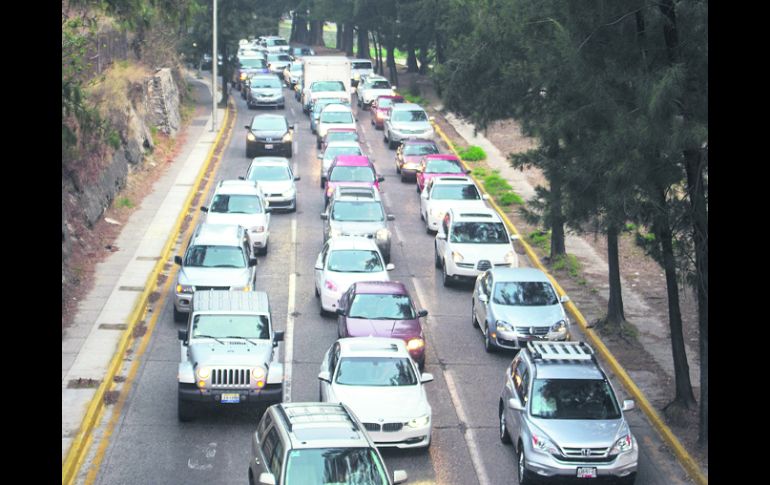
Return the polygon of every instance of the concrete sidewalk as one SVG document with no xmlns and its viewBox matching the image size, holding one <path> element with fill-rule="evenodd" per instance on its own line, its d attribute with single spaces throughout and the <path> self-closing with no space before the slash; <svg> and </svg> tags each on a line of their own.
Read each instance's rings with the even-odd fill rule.
<svg viewBox="0 0 770 485">
<path fill-rule="evenodd" d="M 105 375 L 127 325 L 129 317 L 146 285 L 148 278 L 161 257 L 164 246 L 191 190 L 199 172 L 217 135 L 217 131 L 212 131 L 211 106 L 211 85 L 210 80 L 187 78 L 198 90 L 198 104 L 207 108 L 206 113 L 192 120 L 186 129 L 187 139 L 179 154 L 163 176 L 156 182 L 148 196 L 141 201 L 140 208 L 124 223 L 120 234 L 114 244 L 120 249 L 95 266 L 95 286 L 79 304 L 72 326 L 66 329 L 62 341 L 62 461 L 67 454 L 73 439 L 78 432 L 89 405 Z M 96 381 L 96 386 L 85 388 L 69 388 L 70 383 L 88 379 Z M 217 116 L 219 126 L 224 118 L 225 109 L 219 108 Z"/>
</svg>

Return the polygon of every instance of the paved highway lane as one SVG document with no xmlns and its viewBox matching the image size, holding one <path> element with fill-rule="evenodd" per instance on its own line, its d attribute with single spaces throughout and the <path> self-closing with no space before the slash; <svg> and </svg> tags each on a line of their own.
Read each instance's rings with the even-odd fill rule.
<svg viewBox="0 0 770 485">
<path fill-rule="evenodd" d="M 394 153 L 382 140 L 382 133 L 370 125 L 370 112 L 356 109 L 364 147 L 385 179 L 383 197 L 388 213 L 394 214 L 391 279 L 406 283 L 419 309 L 427 309 L 430 315 L 424 319 L 427 341 L 426 370 L 436 377 L 426 388 L 433 411 L 432 445 L 429 451 L 382 450 L 389 470 L 406 469 L 411 484 L 435 483 L 460 485 L 516 483 L 513 451 L 498 440 L 497 404 L 505 370 L 514 354 L 484 352 L 481 333 L 470 324 L 470 285 L 444 288 L 433 261 L 433 236 L 427 235 L 419 215 L 419 200 L 413 183 L 401 183 L 393 164 Z M 111 439 L 96 482 L 102 484 L 164 483 L 204 483 L 217 484 L 246 483 L 251 436 L 260 417 L 255 413 L 239 409 L 222 409 L 202 415 L 189 424 L 176 421 L 177 367 L 181 353 L 176 331 L 184 326 L 173 323 L 170 293 L 133 387 Z M 293 327 L 280 347 L 281 355 L 291 352 L 290 401 L 314 401 L 318 399 L 318 370 L 324 352 L 337 339 L 336 316 L 320 317 L 318 302 L 314 295 L 313 266 L 322 245 L 322 225 L 319 216 L 323 209 L 315 137 L 309 130 L 309 120 L 287 89 L 285 114 L 290 123 L 296 123 L 294 164 L 301 179 L 297 184 L 298 208 L 297 213 L 272 213 L 270 227 L 270 248 L 266 257 L 259 256 L 257 289 L 269 292 L 275 330 L 287 330 L 287 321 Z M 245 128 L 255 113 L 274 111 L 249 111 L 236 90 L 232 93 L 238 105 L 238 118 L 216 180 L 231 179 L 244 175 L 250 161 L 245 157 Z M 639 484 L 675 483 L 659 474 L 647 453 L 641 453 Z M 210 194 L 200 204 L 207 204 Z"/>
</svg>

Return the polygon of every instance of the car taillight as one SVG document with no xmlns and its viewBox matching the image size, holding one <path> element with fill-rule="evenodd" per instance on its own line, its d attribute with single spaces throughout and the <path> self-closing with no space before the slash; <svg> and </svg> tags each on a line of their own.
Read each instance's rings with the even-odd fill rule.
<svg viewBox="0 0 770 485">
<path fill-rule="evenodd" d="M 337 286 L 331 281 L 330 280 L 326 280 L 324 284 L 326 288 L 332 291 L 337 291 Z"/>
</svg>

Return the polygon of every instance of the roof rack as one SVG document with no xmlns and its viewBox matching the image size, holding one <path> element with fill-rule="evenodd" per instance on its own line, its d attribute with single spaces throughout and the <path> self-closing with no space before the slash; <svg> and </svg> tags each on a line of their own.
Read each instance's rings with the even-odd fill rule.
<svg viewBox="0 0 770 485">
<path fill-rule="evenodd" d="M 531 341 L 526 345 L 534 360 L 577 360 L 581 361 L 590 360 L 595 360 L 595 355 L 593 349 L 584 342 L 535 342 Z"/>
<path fill-rule="evenodd" d="M 291 433 L 295 424 L 314 423 L 322 422 L 333 423 L 345 423 L 351 426 L 353 430 L 359 430 L 358 426 L 350 417 L 347 409 L 344 405 L 330 406 L 326 403 L 301 403 L 307 406 L 291 406 L 288 410 L 282 405 L 278 406 L 278 410 L 286 422 L 288 430 Z"/>
</svg>

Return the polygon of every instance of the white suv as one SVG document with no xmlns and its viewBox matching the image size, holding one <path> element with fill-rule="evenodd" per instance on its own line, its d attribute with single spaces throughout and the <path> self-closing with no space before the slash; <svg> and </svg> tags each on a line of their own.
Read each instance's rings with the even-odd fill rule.
<svg viewBox="0 0 770 485">
<path fill-rule="evenodd" d="M 330 104 L 321 111 L 317 125 L 317 148 L 321 148 L 321 142 L 326 133 L 329 128 L 339 128 L 356 129 L 357 127 L 355 118 L 350 107 L 339 104 Z"/>
<path fill-rule="evenodd" d="M 256 182 L 241 180 L 222 180 L 217 186 L 208 207 L 203 206 L 199 209 L 208 214 L 204 222 L 212 224 L 237 224 L 247 229 L 254 252 L 264 255 L 268 252 L 268 245 L 270 214 L 269 204 Z"/>
<path fill-rule="evenodd" d="M 434 138 L 435 133 L 430 121 L 432 120 L 419 105 L 411 103 L 397 103 L 393 105 L 390 116 L 384 123 L 384 139 L 390 149 L 395 149 L 403 140 L 413 138 L 426 139 L 430 140 Z"/>
<path fill-rule="evenodd" d="M 436 232 L 440 224 L 449 208 L 462 209 L 484 209 L 489 208 L 484 200 L 488 200 L 488 196 L 480 193 L 472 179 L 468 177 L 452 177 L 448 176 L 432 178 L 428 181 L 425 188 L 420 195 L 420 216 L 425 222 L 427 233 Z"/>
<path fill-rule="evenodd" d="M 400 339 L 376 337 L 354 337 L 337 340 L 326 352 L 319 373 L 319 397 L 322 402 L 339 402 L 351 408 L 363 424 L 371 438 L 378 447 L 417 448 L 427 449 L 431 444 L 432 411 L 422 384 L 433 381 L 433 376 L 428 373 L 420 373 L 418 366 L 411 358 L 404 341 Z"/>
<path fill-rule="evenodd" d="M 373 102 L 378 96 L 393 95 L 396 88 L 385 78 L 381 76 L 368 76 L 360 83 L 359 83 L 356 90 L 357 94 L 357 103 L 359 107 L 365 110 L 369 108 Z"/>
<path fill-rule="evenodd" d="M 458 209 L 450 208 L 439 226 L 435 241 L 435 266 L 442 269 L 444 286 L 449 286 L 453 280 L 458 278 L 475 279 L 478 274 L 494 266 L 518 267 L 518 259 L 511 240 L 519 238 L 509 234 L 501 218 L 494 210 L 477 208 L 469 209 Z"/>
</svg>

